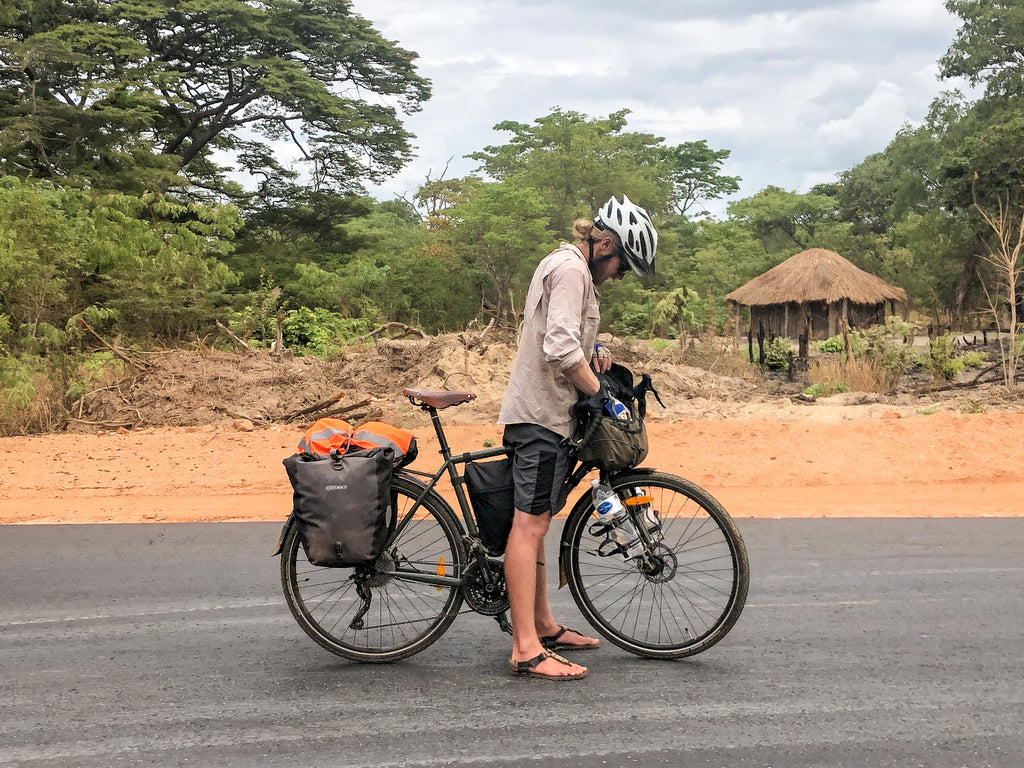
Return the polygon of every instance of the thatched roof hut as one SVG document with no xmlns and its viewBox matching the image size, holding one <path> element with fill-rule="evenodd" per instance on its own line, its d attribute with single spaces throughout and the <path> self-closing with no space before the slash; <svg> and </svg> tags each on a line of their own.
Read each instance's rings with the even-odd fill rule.
<svg viewBox="0 0 1024 768">
<path fill-rule="evenodd" d="M 884 322 L 887 302 L 894 314 L 896 303 L 907 302 L 906 292 L 858 268 L 834 252 L 819 248 L 800 252 L 725 296 L 725 300 L 731 304 L 751 307 L 751 329 L 763 327 L 766 333 L 777 336 L 796 337 L 806 333 L 808 338 L 827 338 L 838 334 L 840 319 L 845 319 L 852 326 L 863 326 Z"/>
</svg>

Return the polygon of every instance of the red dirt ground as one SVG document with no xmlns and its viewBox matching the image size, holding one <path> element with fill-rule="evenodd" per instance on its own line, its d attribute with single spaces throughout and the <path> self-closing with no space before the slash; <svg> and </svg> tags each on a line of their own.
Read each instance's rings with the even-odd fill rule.
<svg viewBox="0 0 1024 768">
<path fill-rule="evenodd" d="M 651 452 L 645 464 L 684 476 L 709 489 L 735 517 L 897 517 L 1020 516 L 1024 494 L 1021 463 L 1024 412 L 944 413 L 903 417 L 890 413 L 849 420 L 746 418 L 650 420 Z M 293 451 L 301 430 L 277 427 L 244 431 L 231 424 L 139 429 L 89 434 L 62 433 L 42 436 L 0 438 L 0 524 L 213 521 L 283 521 L 290 508 L 290 488 L 280 461 Z M 500 442 L 500 426 L 466 424 L 447 427 L 449 439 L 456 451 L 478 448 L 488 439 Z M 416 427 L 421 452 L 414 467 L 430 469 L 437 461 L 437 445 L 428 427 Z"/>
</svg>

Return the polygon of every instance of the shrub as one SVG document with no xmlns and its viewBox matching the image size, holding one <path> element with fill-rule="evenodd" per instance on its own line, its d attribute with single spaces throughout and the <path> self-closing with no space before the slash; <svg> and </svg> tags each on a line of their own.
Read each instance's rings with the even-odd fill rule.
<svg viewBox="0 0 1024 768">
<path fill-rule="evenodd" d="M 792 346 L 788 339 L 781 337 L 776 337 L 764 345 L 764 352 L 765 366 L 774 370 L 781 370 L 785 371 L 789 369 L 789 359 L 790 355 L 793 350 Z"/>
<path fill-rule="evenodd" d="M 311 309 L 303 307 L 288 312 L 282 324 L 282 329 L 285 345 L 297 354 L 327 358 L 339 353 L 346 342 L 362 334 L 369 332 L 371 324 L 364 318 L 347 318 L 337 313 L 321 308 Z"/>
<path fill-rule="evenodd" d="M 818 397 L 829 397 L 838 393 L 851 391 L 849 385 L 842 381 L 832 382 L 834 381 L 820 380 L 803 389 L 802 393 Z"/>
<path fill-rule="evenodd" d="M 961 355 L 960 358 L 962 360 L 964 367 L 973 368 L 979 368 L 983 366 L 987 363 L 988 358 L 987 354 L 978 350 L 970 350 Z"/>
<path fill-rule="evenodd" d="M 955 344 L 953 334 L 947 333 L 942 336 L 930 341 L 929 346 L 930 355 L 926 362 L 926 366 L 937 380 L 952 381 L 964 367 L 963 359 L 955 357 Z"/>
<path fill-rule="evenodd" d="M 824 340 L 811 343 L 814 348 L 823 353 L 845 353 L 845 345 L 841 335 L 837 335 Z"/>
</svg>

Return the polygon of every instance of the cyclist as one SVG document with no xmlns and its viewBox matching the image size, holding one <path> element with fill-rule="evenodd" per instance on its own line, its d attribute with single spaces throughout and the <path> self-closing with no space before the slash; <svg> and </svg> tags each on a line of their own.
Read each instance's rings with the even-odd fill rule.
<svg viewBox="0 0 1024 768">
<path fill-rule="evenodd" d="M 610 355 L 596 343 L 600 315 L 597 288 L 610 279 L 620 279 L 631 269 L 639 275 L 653 275 L 658 236 L 647 212 L 623 195 L 621 203 L 613 195 L 592 220 L 578 219 L 572 227 L 576 243 L 564 243 L 542 260 L 534 273 L 526 299 L 523 330 L 497 422 L 505 425 L 503 442 L 514 447 L 515 513 L 505 555 L 505 570 L 513 629 L 513 646 L 509 669 L 512 674 L 558 680 L 581 679 L 588 670 L 553 652 L 596 648 L 600 642 L 556 623 L 547 599 L 544 541 L 552 517 L 566 502 L 561 488 L 569 470 L 570 452 L 564 440 L 572 434 L 571 408 L 581 396 L 597 395 L 601 385 L 594 371 L 605 372 L 611 365 Z"/>
</svg>

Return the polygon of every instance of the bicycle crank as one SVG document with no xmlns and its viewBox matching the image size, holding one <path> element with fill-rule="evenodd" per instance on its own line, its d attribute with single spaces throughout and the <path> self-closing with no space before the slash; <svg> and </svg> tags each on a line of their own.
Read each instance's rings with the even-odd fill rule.
<svg viewBox="0 0 1024 768">
<path fill-rule="evenodd" d="M 474 561 L 467 568 L 464 575 L 462 588 L 465 601 L 472 610 L 483 615 L 496 616 L 509 609 L 507 587 L 504 576 L 502 562 L 494 560 L 488 560 L 489 573 L 485 574 L 481 568 L 479 562 Z"/>
</svg>

